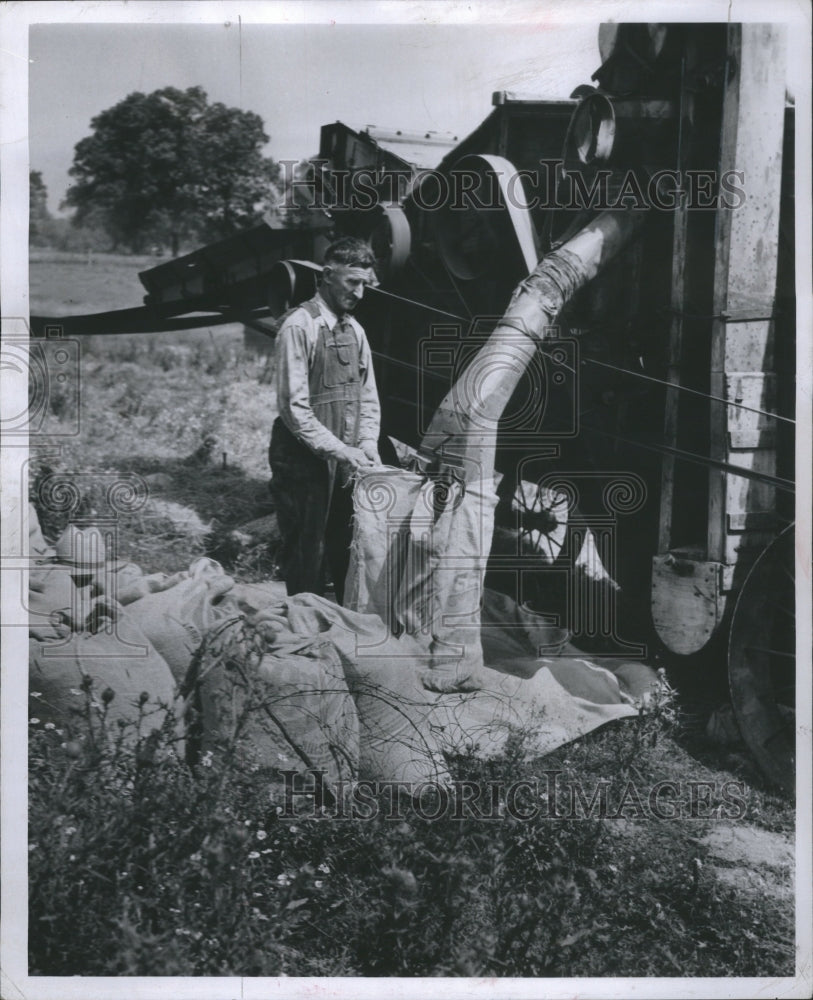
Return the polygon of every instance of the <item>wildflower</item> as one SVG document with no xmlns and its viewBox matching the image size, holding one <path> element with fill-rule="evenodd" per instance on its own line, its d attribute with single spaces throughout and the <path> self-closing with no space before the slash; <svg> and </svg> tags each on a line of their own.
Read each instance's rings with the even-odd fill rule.
<svg viewBox="0 0 813 1000">
<path fill-rule="evenodd" d="M 291 884 L 291 880 L 289 876 L 284 873 L 280 873 L 276 878 L 278 885 L 283 886 L 287 886 Z"/>
<path fill-rule="evenodd" d="M 145 704 L 149 699 L 149 695 L 147 691 L 142 691 L 139 696 L 138 703 L 141 706 Z"/>
<path fill-rule="evenodd" d="M 255 851 L 253 851 L 248 854 L 248 858 L 251 860 L 258 859 L 260 856 L 259 852 Z"/>
<path fill-rule="evenodd" d="M 318 866 L 317 870 L 325 874 L 330 874 L 330 869 L 326 863 L 322 863 Z"/>
<path fill-rule="evenodd" d="M 212 766 L 213 758 L 212 751 L 206 751 L 201 758 L 200 762 L 202 767 L 208 768 Z"/>
<path fill-rule="evenodd" d="M 31 852 L 37 849 L 37 845 L 36 843 L 32 843 L 28 845 L 28 851 Z"/>
<path fill-rule="evenodd" d="M 75 861 L 76 859 L 76 855 L 74 854 L 70 854 L 69 857 L 69 861 Z"/>
<path fill-rule="evenodd" d="M 298 829 L 299 828 L 294 825 L 290 825 L 289 829 L 292 834 L 296 834 L 298 833 Z"/>
<path fill-rule="evenodd" d="M 42 696 L 42 692 L 37 691 L 34 691 L 30 692 L 30 697 L 35 698 L 41 698 Z"/>
<path fill-rule="evenodd" d="M 65 828 L 64 832 L 66 836 L 71 836 L 77 832 L 77 828 L 73 826 L 68 826 L 70 827 Z"/>
<path fill-rule="evenodd" d="M 74 688 L 70 688 L 69 691 L 70 694 L 76 696 L 81 696 L 81 691 L 78 691 L 80 690 Z"/>
<path fill-rule="evenodd" d="M 103 691 L 101 695 L 102 701 L 105 705 L 109 705 L 115 697 L 115 693 L 113 689 L 108 686 Z"/>
<path fill-rule="evenodd" d="M 315 880 L 314 885 L 317 888 L 322 888 L 324 884 L 322 880 Z"/>
<path fill-rule="evenodd" d="M 54 730 L 56 729 L 55 724 L 51 722 L 47 722 L 44 726 L 45 731 L 46 730 Z"/>
<path fill-rule="evenodd" d="M 268 836 L 266 831 L 262 829 L 258 829 L 256 833 L 256 838 L 261 841 L 265 840 Z"/>
</svg>

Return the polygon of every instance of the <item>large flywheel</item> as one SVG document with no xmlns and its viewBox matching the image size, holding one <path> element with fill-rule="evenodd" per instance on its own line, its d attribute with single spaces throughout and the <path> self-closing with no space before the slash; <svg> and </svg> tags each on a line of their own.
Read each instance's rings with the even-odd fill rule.
<svg viewBox="0 0 813 1000">
<path fill-rule="evenodd" d="M 795 575 L 794 526 L 790 525 L 760 555 L 751 569 L 740 591 L 734 611 L 729 642 L 728 672 L 732 703 L 742 736 L 764 772 L 773 782 L 790 792 L 795 787 Z"/>
</svg>

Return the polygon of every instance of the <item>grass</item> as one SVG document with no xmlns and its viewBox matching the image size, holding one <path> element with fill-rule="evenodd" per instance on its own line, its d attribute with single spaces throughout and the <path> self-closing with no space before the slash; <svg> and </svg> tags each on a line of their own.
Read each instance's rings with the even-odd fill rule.
<svg viewBox="0 0 813 1000">
<path fill-rule="evenodd" d="M 558 771 L 562 787 L 590 790 L 605 782 L 611 807 L 628 802 L 617 818 L 514 818 L 504 804 L 495 819 L 425 819 L 411 806 L 398 819 L 385 819 L 387 803 L 369 820 L 299 815 L 287 818 L 278 778 L 223 746 L 214 754 L 181 753 L 170 725 L 154 740 L 106 729 L 104 698 L 82 691 L 72 725 L 61 729 L 31 724 L 29 763 L 29 954 L 31 975 L 632 976 L 780 976 L 794 973 L 793 903 L 787 875 L 765 871 L 778 891 L 757 896 L 716 879 L 702 839 L 712 816 L 656 818 L 629 799 L 630 783 L 644 800 L 657 783 L 674 782 L 684 797 L 691 781 L 712 783 L 711 811 L 727 816 L 720 788 L 740 781 L 743 816 L 732 821 L 786 835 L 794 831 L 794 803 L 768 789 L 745 753 L 712 747 L 686 705 L 666 695 L 659 713 L 609 725 L 537 761 L 526 759 L 520 733 L 498 760 L 450 759 L 455 778 L 479 782 L 549 781 L 546 772 Z M 240 329 L 80 339 L 79 434 L 61 441 L 60 452 L 32 459 L 32 487 L 46 535 L 54 539 L 72 512 L 49 507 L 37 490 L 55 472 L 80 483 L 83 509 L 101 511 L 111 482 L 138 474 L 148 486 L 143 506 L 119 517 L 117 557 L 135 560 L 146 572 L 183 570 L 201 552 L 214 553 L 239 580 L 266 579 L 274 572 L 274 549 L 229 550 L 229 531 L 270 511 L 265 453 L 275 406 L 265 359 L 245 352 Z M 136 260 L 116 262 L 41 261 L 32 284 L 33 312 L 88 311 L 137 304 Z M 195 534 L 156 514 L 155 501 L 179 505 L 211 530 Z M 50 414 L 58 425 L 74 398 L 53 395 Z M 208 434 L 218 443 L 206 462 L 191 459 Z"/>
<path fill-rule="evenodd" d="M 145 291 L 138 278 L 138 272 L 160 264 L 158 259 L 147 256 L 122 256 L 110 254 L 81 254 L 37 251 L 32 253 L 29 263 L 29 283 L 32 315 L 59 316 L 142 306 Z"/>
</svg>

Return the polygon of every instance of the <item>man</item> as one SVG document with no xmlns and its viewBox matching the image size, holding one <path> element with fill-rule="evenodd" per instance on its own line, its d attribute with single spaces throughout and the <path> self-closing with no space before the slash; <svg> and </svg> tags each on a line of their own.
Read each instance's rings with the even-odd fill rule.
<svg viewBox="0 0 813 1000">
<path fill-rule="evenodd" d="M 278 522 L 283 539 L 281 565 L 289 596 L 303 592 L 324 593 L 326 563 L 330 570 L 337 599 L 342 604 L 351 537 L 352 507 L 351 477 L 356 470 L 380 464 L 377 448 L 380 412 L 370 350 L 363 328 L 350 314 L 362 298 L 365 287 L 376 284 L 373 251 L 363 240 L 347 237 L 329 246 L 317 294 L 285 317 L 276 338 L 276 384 L 279 415 L 273 425 L 269 455 Z"/>
</svg>

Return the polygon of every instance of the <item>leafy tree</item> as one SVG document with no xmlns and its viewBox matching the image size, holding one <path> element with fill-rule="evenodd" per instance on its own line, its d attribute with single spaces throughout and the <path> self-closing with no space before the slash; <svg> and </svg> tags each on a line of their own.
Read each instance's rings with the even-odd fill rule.
<svg viewBox="0 0 813 1000">
<path fill-rule="evenodd" d="M 29 175 L 29 243 L 34 246 L 42 246 L 47 242 L 49 225 L 51 217 L 47 207 L 47 190 L 40 171 L 30 170 Z"/>
<path fill-rule="evenodd" d="M 70 175 L 77 180 L 67 191 L 66 204 L 76 208 L 74 220 L 79 226 L 91 219 L 106 225 L 115 246 L 122 244 L 137 252 L 151 243 L 169 244 L 175 256 L 182 242 L 218 239 L 257 222 L 274 191 L 279 169 L 272 159 L 263 156 L 262 148 L 268 140 L 261 118 L 254 113 L 216 103 L 210 105 L 203 89 L 195 86 L 184 91 L 169 87 L 148 94 L 134 93 L 92 119 L 93 134 L 77 143 Z"/>
</svg>

